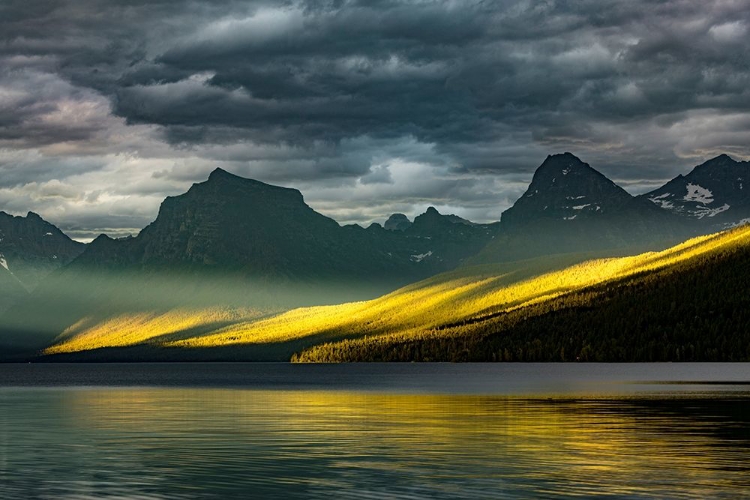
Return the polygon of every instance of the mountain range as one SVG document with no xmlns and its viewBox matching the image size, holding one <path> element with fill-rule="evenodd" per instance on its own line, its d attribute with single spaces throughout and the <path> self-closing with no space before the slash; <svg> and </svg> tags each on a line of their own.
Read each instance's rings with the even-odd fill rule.
<svg viewBox="0 0 750 500">
<path fill-rule="evenodd" d="M 412 221 L 402 214 L 394 214 L 383 224 L 342 226 L 308 207 L 299 191 L 242 178 L 219 169 L 181 195 L 165 199 L 155 220 L 134 237 L 115 239 L 102 235 L 87 245 L 75 242 L 33 212 L 19 218 L 0 212 L 0 314 L 0 342 L 20 350 L 42 348 L 59 336 L 69 335 L 86 325 L 99 324 L 145 310 L 158 315 L 187 304 L 197 308 L 234 307 L 253 318 L 296 307 L 368 299 L 436 274 L 471 265 L 512 262 L 555 254 L 571 255 L 570 263 L 597 255 L 618 255 L 665 248 L 693 236 L 741 224 L 750 218 L 750 199 L 744 186 L 750 165 L 721 155 L 672 180 L 654 192 L 635 197 L 570 153 L 550 155 L 536 171 L 527 190 L 496 224 L 477 224 L 453 215 L 441 214 L 432 207 Z M 215 328 L 237 315 L 236 311 L 211 323 Z M 185 327 L 182 336 L 196 333 Z"/>
<path fill-rule="evenodd" d="M 615 253 L 662 249 L 697 233 L 702 229 L 640 197 L 635 197 L 569 152 L 548 157 L 536 171 L 528 190 L 502 215 L 498 237 L 488 244 L 472 262 L 483 263 L 512 261 L 555 253 L 596 252 L 607 250 Z"/>
<path fill-rule="evenodd" d="M 113 240 L 103 235 L 93 241 L 73 265 L 78 268 L 91 267 L 128 268 L 142 271 L 163 272 L 166 268 L 186 272 L 214 272 L 264 281 L 315 283 L 322 280 L 345 284 L 369 282 L 374 288 L 384 290 L 456 267 L 467 256 L 479 251 L 493 234 L 493 225 L 458 224 L 449 216 L 443 216 L 432 207 L 401 232 L 388 231 L 376 223 L 366 229 L 356 225 L 341 226 L 333 220 L 316 212 L 305 203 L 299 191 L 236 176 L 218 168 L 211 173 L 207 181 L 193 185 L 185 194 L 168 198 L 162 203 L 157 219 L 132 238 Z"/>
</svg>

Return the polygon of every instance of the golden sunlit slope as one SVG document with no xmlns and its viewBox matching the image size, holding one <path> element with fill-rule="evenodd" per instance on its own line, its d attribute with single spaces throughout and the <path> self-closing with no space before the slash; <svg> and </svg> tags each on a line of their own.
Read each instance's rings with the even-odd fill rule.
<svg viewBox="0 0 750 500">
<path fill-rule="evenodd" d="M 45 354 L 56 354 L 74 352 L 109 347 L 122 347 L 205 334 L 214 332 L 228 325 L 257 319 L 267 313 L 261 310 L 248 308 L 211 307 L 198 309 L 177 309 L 169 311 L 147 311 L 124 313 L 111 318 L 99 319 L 92 317 L 83 318 L 65 330 L 57 340 L 55 345 L 45 350 Z"/>
<path fill-rule="evenodd" d="M 201 338 L 208 337 L 211 345 L 231 345 L 237 342 L 216 343 L 212 334 L 233 340 L 237 331 L 254 328 L 254 344 L 299 339 L 305 335 L 288 334 L 280 324 L 294 328 L 306 321 L 308 329 L 312 327 L 311 321 L 320 320 L 313 333 L 325 330 L 326 325 L 337 325 L 346 321 L 350 312 L 350 305 L 357 310 L 369 302 L 359 302 L 337 306 L 303 307 L 273 318 L 268 323 L 257 319 L 279 313 L 283 305 L 273 309 L 268 304 L 259 308 L 242 307 L 236 304 L 223 307 L 198 305 L 211 302 L 205 299 L 168 307 L 181 301 L 181 295 L 170 301 L 157 301 L 156 296 L 169 295 L 168 290 L 183 290 L 187 285 L 178 282 L 166 284 L 154 293 L 151 289 L 147 298 L 121 308 L 113 315 L 108 308 L 102 313 L 95 312 L 73 321 L 44 353 L 49 354 L 71 353 L 103 348 L 143 345 L 169 346 L 182 345 L 173 341 L 191 338 L 191 345 L 202 342 Z M 406 300 L 433 296 L 440 300 L 451 299 L 450 288 L 462 284 L 472 287 L 474 282 L 492 278 L 497 283 L 509 284 L 548 270 L 561 268 L 585 257 L 577 256 L 557 256 L 520 264 L 506 264 L 472 268 L 471 273 L 455 271 L 403 288 L 397 295 L 404 295 Z M 243 295 L 242 289 L 235 284 L 225 288 L 215 302 L 229 302 L 228 294 L 236 295 L 234 302 L 243 302 L 237 298 Z M 126 296 L 140 296 L 137 283 L 126 288 Z M 376 301 L 374 312 L 388 304 L 387 296 Z M 422 303 L 422 307 L 435 306 L 437 300 Z M 279 291 L 276 296 L 287 295 Z M 195 295 L 191 290 L 188 297 Z"/>
<path fill-rule="evenodd" d="M 434 327 L 361 338 L 346 339 L 310 347 L 292 357 L 296 361 L 315 362 L 390 361 L 597 361 L 601 362 L 668 361 L 750 361 L 750 241 L 749 230 L 745 228 L 716 238 L 693 240 L 695 244 L 683 245 L 666 252 L 613 260 L 602 266 L 592 263 L 610 278 L 558 294 L 551 294 L 547 299 L 530 301 L 522 307 L 501 309 L 493 313 L 476 315 Z"/>
<path fill-rule="evenodd" d="M 644 253 L 636 256 L 593 260 L 559 269 L 579 257 L 571 256 L 539 261 L 471 267 L 440 275 L 404 288 L 374 300 L 329 306 L 300 308 L 275 316 L 258 319 L 256 312 L 247 311 L 224 317 L 225 322 L 215 321 L 214 315 L 226 314 L 211 310 L 170 312 L 157 317 L 143 316 L 122 317 L 90 327 L 85 324 L 77 325 L 45 353 L 67 353 L 103 347 L 133 345 L 146 342 L 162 347 L 199 348 L 237 345 L 270 344 L 296 341 L 308 346 L 364 337 L 372 339 L 384 336 L 419 337 L 428 331 L 439 336 L 444 326 L 463 323 L 544 302 L 580 289 L 667 267 L 729 248 L 750 245 L 750 226 L 738 229 L 693 239 L 664 251 Z M 183 332 L 179 337 L 169 336 L 174 332 Z M 214 327 L 200 329 L 206 323 Z"/>
</svg>

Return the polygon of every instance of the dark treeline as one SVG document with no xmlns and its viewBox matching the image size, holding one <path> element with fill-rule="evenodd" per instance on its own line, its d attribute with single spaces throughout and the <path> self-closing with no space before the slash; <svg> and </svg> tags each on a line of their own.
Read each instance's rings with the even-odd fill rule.
<svg viewBox="0 0 750 500">
<path fill-rule="evenodd" d="M 426 332 L 419 338 L 405 338 L 397 336 L 352 340 L 312 348 L 294 358 L 301 361 L 568 361 L 637 362 L 660 361 L 750 361 L 750 248 L 740 247 L 700 257 L 664 270 L 637 275 L 618 282 L 592 287 L 540 304 L 485 319 Z"/>
</svg>

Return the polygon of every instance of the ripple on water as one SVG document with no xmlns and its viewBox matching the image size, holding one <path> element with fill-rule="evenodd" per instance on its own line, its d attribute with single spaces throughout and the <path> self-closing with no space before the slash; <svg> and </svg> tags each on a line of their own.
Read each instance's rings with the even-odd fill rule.
<svg viewBox="0 0 750 500">
<path fill-rule="evenodd" d="M 500 396 L 422 395 L 335 392 L 176 388 L 59 389 L 0 388 L 0 491 L 2 498 L 123 498 L 168 499 L 245 497 L 324 498 L 514 498 L 601 495 L 614 497 L 737 498 L 750 492 L 750 413 L 746 397 L 553 399 Z"/>
</svg>

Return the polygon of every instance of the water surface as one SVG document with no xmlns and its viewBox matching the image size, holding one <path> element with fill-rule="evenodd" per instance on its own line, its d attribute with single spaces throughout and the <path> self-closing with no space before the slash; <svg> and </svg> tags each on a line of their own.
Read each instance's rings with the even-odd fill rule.
<svg viewBox="0 0 750 500">
<path fill-rule="evenodd" d="M 742 364 L 531 365 L 390 364 L 368 365 L 206 364 L 129 364 L 120 365 L 0 365 L 0 498 L 511 498 L 593 496 L 611 498 L 750 498 L 750 366 Z"/>
</svg>

